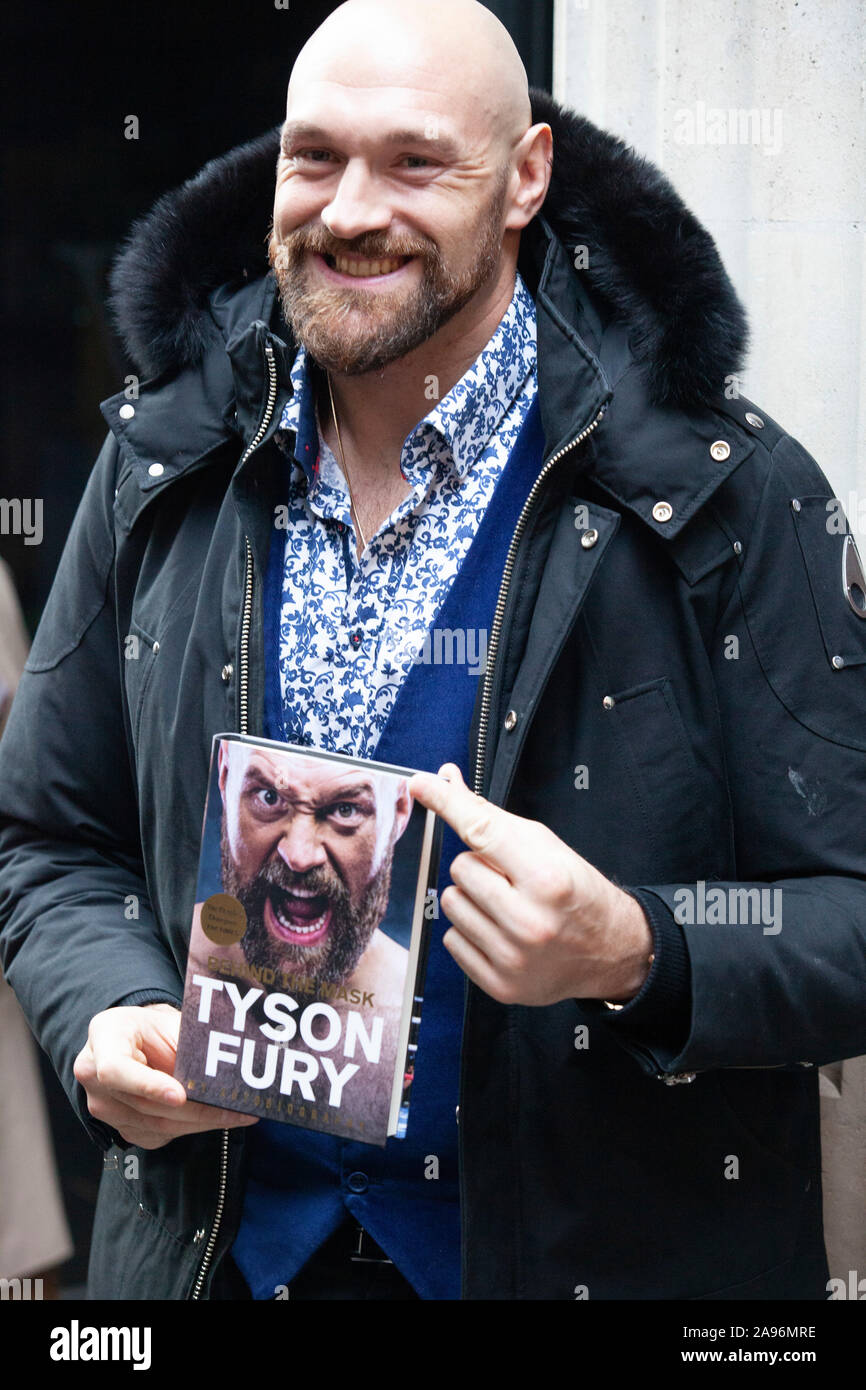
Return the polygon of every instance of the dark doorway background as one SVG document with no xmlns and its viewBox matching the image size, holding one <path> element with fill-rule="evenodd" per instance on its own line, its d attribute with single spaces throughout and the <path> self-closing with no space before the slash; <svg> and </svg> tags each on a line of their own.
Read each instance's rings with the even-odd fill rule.
<svg viewBox="0 0 866 1390">
<path fill-rule="evenodd" d="M 194 174 L 207 160 L 271 127 L 281 119 L 290 67 L 302 44 L 337 4 L 295 0 L 278 9 L 275 0 L 213 0 L 179 4 L 172 0 L 108 4 L 18 0 L 4 6 L 0 23 L 0 60 L 5 101 L 2 161 L 2 306 L 4 361 L 0 391 L 0 497 L 43 498 L 44 537 L 40 545 L 25 545 L 23 538 L 0 535 L 0 554 L 12 568 L 29 632 L 35 631 L 70 525 L 105 432 L 98 402 L 121 388 L 127 366 L 105 312 L 106 277 L 114 252 L 133 220 L 147 211 L 159 195 Z M 91 1214 L 99 1173 L 99 1160 L 45 1062 L 43 1069 L 67 1208 L 76 1240 L 76 1255 L 62 1273 L 67 1286 L 84 1280 Z M 533 85 L 551 88 L 553 0 L 502 0 L 487 5 L 512 32 Z M 130 114 L 139 118 L 138 140 L 125 139 L 125 120 Z"/>
</svg>

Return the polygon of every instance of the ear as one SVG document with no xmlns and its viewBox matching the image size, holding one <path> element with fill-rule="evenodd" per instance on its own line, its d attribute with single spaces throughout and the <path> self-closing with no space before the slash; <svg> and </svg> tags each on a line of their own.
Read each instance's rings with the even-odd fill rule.
<svg viewBox="0 0 866 1390">
<path fill-rule="evenodd" d="M 225 787 L 229 769 L 229 745 L 224 741 L 220 741 L 218 749 L 218 784 L 220 793 L 225 805 Z"/>
<path fill-rule="evenodd" d="M 395 800 L 395 811 L 394 824 L 395 828 L 394 839 L 395 844 L 405 830 L 411 815 L 413 807 L 413 799 L 408 789 L 408 779 L 404 778 L 399 781 L 397 796 Z"/>
<path fill-rule="evenodd" d="M 512 158 L 519 181 L 516 192 L 512 198 L 512 205 L 505 222 L 505 229 L 523 229 L 539 211 L 545 200 L 552 173 L 553 139 L 550 126 L 545 123 L 538 123 L 527 130 L 515 148 Z"/>
</svg>

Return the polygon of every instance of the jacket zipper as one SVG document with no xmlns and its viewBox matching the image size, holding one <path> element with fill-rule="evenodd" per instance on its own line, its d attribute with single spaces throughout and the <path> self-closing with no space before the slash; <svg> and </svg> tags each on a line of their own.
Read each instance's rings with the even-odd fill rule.
<svg viewBox="0 0 866 1390">
<path fill-rule="evenodd" d="M 251 624 L 253 588 L 252 553 L 249 538 L 245 535 L 245 566 L 244 595 L 241 628 L 239 688 L 240 718 L 240 734 L 248 734 L 248 692 L 249 638 Z M 222 1137 L 218 1194 L 213 1223 L 206 1248 L 191 1296 L 191 1300 L 198 1300 L 212 1259 L 220 1228 L 225 1202 L 228 1172 L 229 1130 L 222 1130 Z M 274 350 L 270 343 L 265 343 L 265 352 L 269 380 L 267 400 L 261 420 L 255 435 L 243 453 L 238 468 L 242 467 L 251 455 L 260 445 L 267 431 L 273 414 L 277 393 L 277 378 Z"/>
<path fill-rule="evenodd" d="M 533 484 L 516 525 L 508 551 L 493 620 L 488 650 L 489 656 L 483 677 L 482 702 L 480 714 L 474 791 L 480 796 L 482 787 L 488 725 L 492 692 L 492 674 L 497 652 L 499 639 L 517 548 L 525 528 L 529 513 L 535 503 L 542 484 L 548 473 L 558 460 L 588 437 L 601 421 L 605 412 L 604 405 L 590 424 L 577 436 L 547 461 Z"/>
<path fill-rule="evenodd" d="M 493 619 L 482 688 L 482 702 L 479 721 L 474 788 L 476 794 L 481 796 L 492 690 L 492 678 L 504 613 L 518 546 L 526 526 L 529 514 L 535 503 L 547 474 L 563 456 L 585 440 L 600 423 L 605 413 L 603 405 L 591 423 L 544 464 L 528 495 L 516 524 L 507 555 Z M 465 1213 L 465 1192 L 463 1138 L 463 1128 L 460 1122 L 465 1076 L 465 1053 L 461 1048 L 461 1068 L 458 1105 L 456 1118 L 458 1126 L 458 1177 L 461 1214 Z M 464 980 L 463 1036 L 465 1036 L 469 997 L 469 977 Z M 462 1284 L 465 1289 L 467 1279 L 465 1243 L 461 1240 L 461 1262 Z"/>
</svg>

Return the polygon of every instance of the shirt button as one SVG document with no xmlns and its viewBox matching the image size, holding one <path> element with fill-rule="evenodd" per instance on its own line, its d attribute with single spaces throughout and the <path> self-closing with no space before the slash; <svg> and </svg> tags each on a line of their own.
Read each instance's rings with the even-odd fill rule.
<svg viewBox="0 0 866 1390">
<path fill-rule="evenodd" d="M 355 1193 L 361 1193 L 367 1191 L 369 1184 L 369 1180 L 366 1174 L 360 1171 L 355 1171 L 348 1176 L 347 1185 L 350 1190 Z"/>
<path fill-rule="evenodd" d="M 148 474 L 153 477 L 158 477 L 162 475 L 165 470 L 163 464 L 159 463 L 154 463 L 148 466 Z"/>
<path fill-rule="evenodd" d="M 362 634 L 360 630 L 350 633 L 350 640 L 352 644 L 356 649 L 360 646 L 362 639 Z"/>
<path fill-rule="evenodd" d="M 135 407 L 129 404 L 125 404 L 120 407 L 118 413 L 120 419 L 127 420 L 132 419 L 135 415 Z"/>
</svg>

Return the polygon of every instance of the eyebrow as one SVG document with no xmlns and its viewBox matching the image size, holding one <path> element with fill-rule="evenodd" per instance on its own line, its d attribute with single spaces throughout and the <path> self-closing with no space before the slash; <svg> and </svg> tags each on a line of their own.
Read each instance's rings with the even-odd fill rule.
<svg viewBox="0 0 866 1390">
<path fill-rule="evenodd" d="M 328 790 L 327 794 L 321 804 L 329 804 L 335 801 L 363 795 L 375 796 L 375 790 L 371 781 L 363 781 L 334 791 Z M 259 764 L 252 764 L 246 770 L 242 785 L 242 790 L 246 790 L 251 786 L 257 783 L 264 782 L 275 789 L 277 784 L 278 776 Z"/>
<path fill-rule="evenodd" d="M 404 127 L 389 131 L 383 138 L 384 143 L 390 145 L 410 145 L 434 151 L 447 159 L 458 159 L 459 149 L 456 139 L 441 133 L 435 137 L 427 136 L 422 127 Z M 289 146 L 298 139 L 310 139 L 328 144 L 332 143 L 332 138 L 327 131 L 317 125 L 303 122 L 292 122 L 284 126 L 281 139 L 281 148 L 283 153 L 287 155 Z"/>
</svg>

